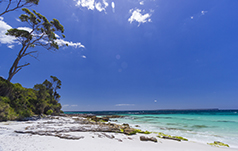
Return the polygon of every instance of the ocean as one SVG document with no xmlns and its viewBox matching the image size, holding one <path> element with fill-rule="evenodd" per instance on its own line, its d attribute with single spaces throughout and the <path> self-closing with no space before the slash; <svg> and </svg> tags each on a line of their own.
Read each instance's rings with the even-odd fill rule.
<svg viewBox="0 0 238 151">
<path fill-rule="evenodd" d="M 92 114 L 100 116 L 107 115 L 123 115 L 125 118 L 121 118 L 111 119 L 116 123 L 121 124 L 126 123 L 133 127 L 139 125 L 138 129 L 151 131 L 152 132 L 160 132 L 171 135 L 176 136 L 181 136 L 186 138 L 190 141 L 205 143 L 212 143 L 215 141 L 219 141 L 227 144 L 233 148 L 238 148 L 238 110 L 218 110 L 165 110 L 143 111 L 118 111 L 78 112 L 64 112 L 67 114 Z"/>
</svg>

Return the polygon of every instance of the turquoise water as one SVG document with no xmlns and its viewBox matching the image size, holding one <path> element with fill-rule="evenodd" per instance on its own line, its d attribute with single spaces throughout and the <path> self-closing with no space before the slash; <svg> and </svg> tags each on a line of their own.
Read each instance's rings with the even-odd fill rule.
<svg viewBox="0 0 238 151">
<path fill-rule="evenodd" d="M 206 111 L 134 111 L 112 112 L 114 111 L 106 112 L 90 112 L 91 114 L 102 115 L 113 114 L 120 115 L 124 115 L 124 118 L 116 118 L 118 124 L 127 123 L 132 126 L 139 125 L 141 130 L 146 130 L 154 132 L 162 132 L 166 134 L 180 136 L 187 138 L 191 141 L 206 143 L 211 143 L 215 141 L 220 141 L 228 144 L 233 148 L 238 148 L 238 110 L 224 111 L 217 110 L 215 111 L 211 111 Z"/>
</svg>

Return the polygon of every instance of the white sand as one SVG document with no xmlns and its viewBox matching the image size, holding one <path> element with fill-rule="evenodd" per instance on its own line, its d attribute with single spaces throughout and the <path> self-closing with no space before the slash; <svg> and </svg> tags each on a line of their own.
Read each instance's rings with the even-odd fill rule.
<svg viewBox="0 0 238 151">
<path fill-rule="evenodd" d="M 77 140 L 72 140 L 64 139 L 52 136 L 43 136 L 28 134 L 23 134 L 15 133 L 14 130 L 25 130 L 25 127 L 34 126 L 47 120 L 38 120 L 40 121 L 28 122 L 0 122 L 0 151 L 238 151 L 238 149 L 223 147 L 216 147 L 205 144 L 187 141 L 189 142 L 184 141 L 180 142 L 171 140 L 166 140 L 158 138 L 158 143 L 150 142 L 146 142 L 140 141 L 139 136 L 156 137 L 156 134 L 151 134 L 147 135 L 143 134 L 139 134 L 131 136 L 123 135 L 125 134 L 113 133 L 91 132 L 72 132 L 66 133 L 75 136 L 84 136 L 84 138 Z M 110 135 L 110 136 L 114 134 L 115 138 L 107 138 L 104 134 Z"/>
</svg>

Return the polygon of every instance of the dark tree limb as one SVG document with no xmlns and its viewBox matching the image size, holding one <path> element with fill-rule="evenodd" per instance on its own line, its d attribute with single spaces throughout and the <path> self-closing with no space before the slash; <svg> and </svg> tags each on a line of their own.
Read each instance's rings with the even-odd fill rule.
<svg viewBox="0 0 238 151">
<path fill-rule="evenodd" d="M 23 7 L 28 7 L 26 6 L 31 7 L 33 5 L 38 5 L 39 0 L 24 0 L 24 3 L 22 0 L 18 0 L 17 5 L 15 7 L 11 8 L 10 7 L 12 4 L 12 0 L 9 0 L 8 4 L 5 10 L 6 11 L 3 11 L 0 15 L 1 16 L 7 13 Z M 0 3 L 2 2 L 1 0 Z"/>
<path fill-rule="evenodd" d="M 57 40 L 60 37 L 56 37 L 56 31 L 60 31 L 61 33 L 65 32 L 63 27 L 59 22 L 58 20 L 54 19 L 50 22 L 42 15 L 38 13 L 37 13 L 34 9 L 32 13 L 29 9 L 23 8 L 22 10 L 27 14 L 23 14 L 18 18 L 20 18 L 22 22 L 27 22 L 31 29 L 32 29 L 30 32 L 25 30 L 20 30 L 16 28 L 11 29 L 10 28 L 6 34 L 7 35 L 13 36 L 20 42 L 21 42 L 22 46 L 16 58 L 9 71 L 9 76 L 7 80 L 11 81 L 12 77 L 17 73 L 24 67 L 25 67 L 31 64 L 27 63 L 19 66 L 18 64 L 19 64 L 21 59 L 26 56 L 30 56 L 38 60 L 36 55 L 33 55 L 38 52 L 38 50 L 30 51 L 27 49 L 32 49 L 36 46 L 41 46 L 47 49 L 48 50 L 55 50 L 59 49 L 59 45 L 57 44 Z M 40 0 L 27 0 L 27 2 L 38 1 Z M 66 36 L 62 35 L 63 39 Z"/>
</svg>

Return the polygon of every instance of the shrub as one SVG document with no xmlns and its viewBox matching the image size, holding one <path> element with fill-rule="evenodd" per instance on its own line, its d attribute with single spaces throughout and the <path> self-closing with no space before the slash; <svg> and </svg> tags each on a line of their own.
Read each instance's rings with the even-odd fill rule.
<svg viewBox="0 0 238 151">
<path fill-rule="evenodd" d="M 53 110 L 49 109 L 46 113 L 47 115 L 51 115 L 53 112 Z"/>
<path fill-rule="evenodd" d="M 53 76 L 51 76 L 52 80 L 52 83 L 47 80 L 42 84 L 36 84 L 33 89 L 29 88 L 26 88 L 22 87 L 22 85 L 18 83 L 14 84 L 0 77 L 0 121 L 6 120 L 10 120 L 21 119 L 27 117 L 29 117 L 35 114 L 44 114 L 53 115 L 51 114 L 57 115 L 61 113 L 61 109 L 62 107 L 60 103 L 58 102 L 60 97 L 56 90 L 60 89 L 61 87 L 61 81 L 57 78 Z"/>
<path fill-rule="evenodd" d="M 9 104 L 5 103 L 4 102 L 0 100 L 0 121 L 13 120 L 17 119 L 18 117 L 18 116 L 10 106 Z"/>
</svg>

